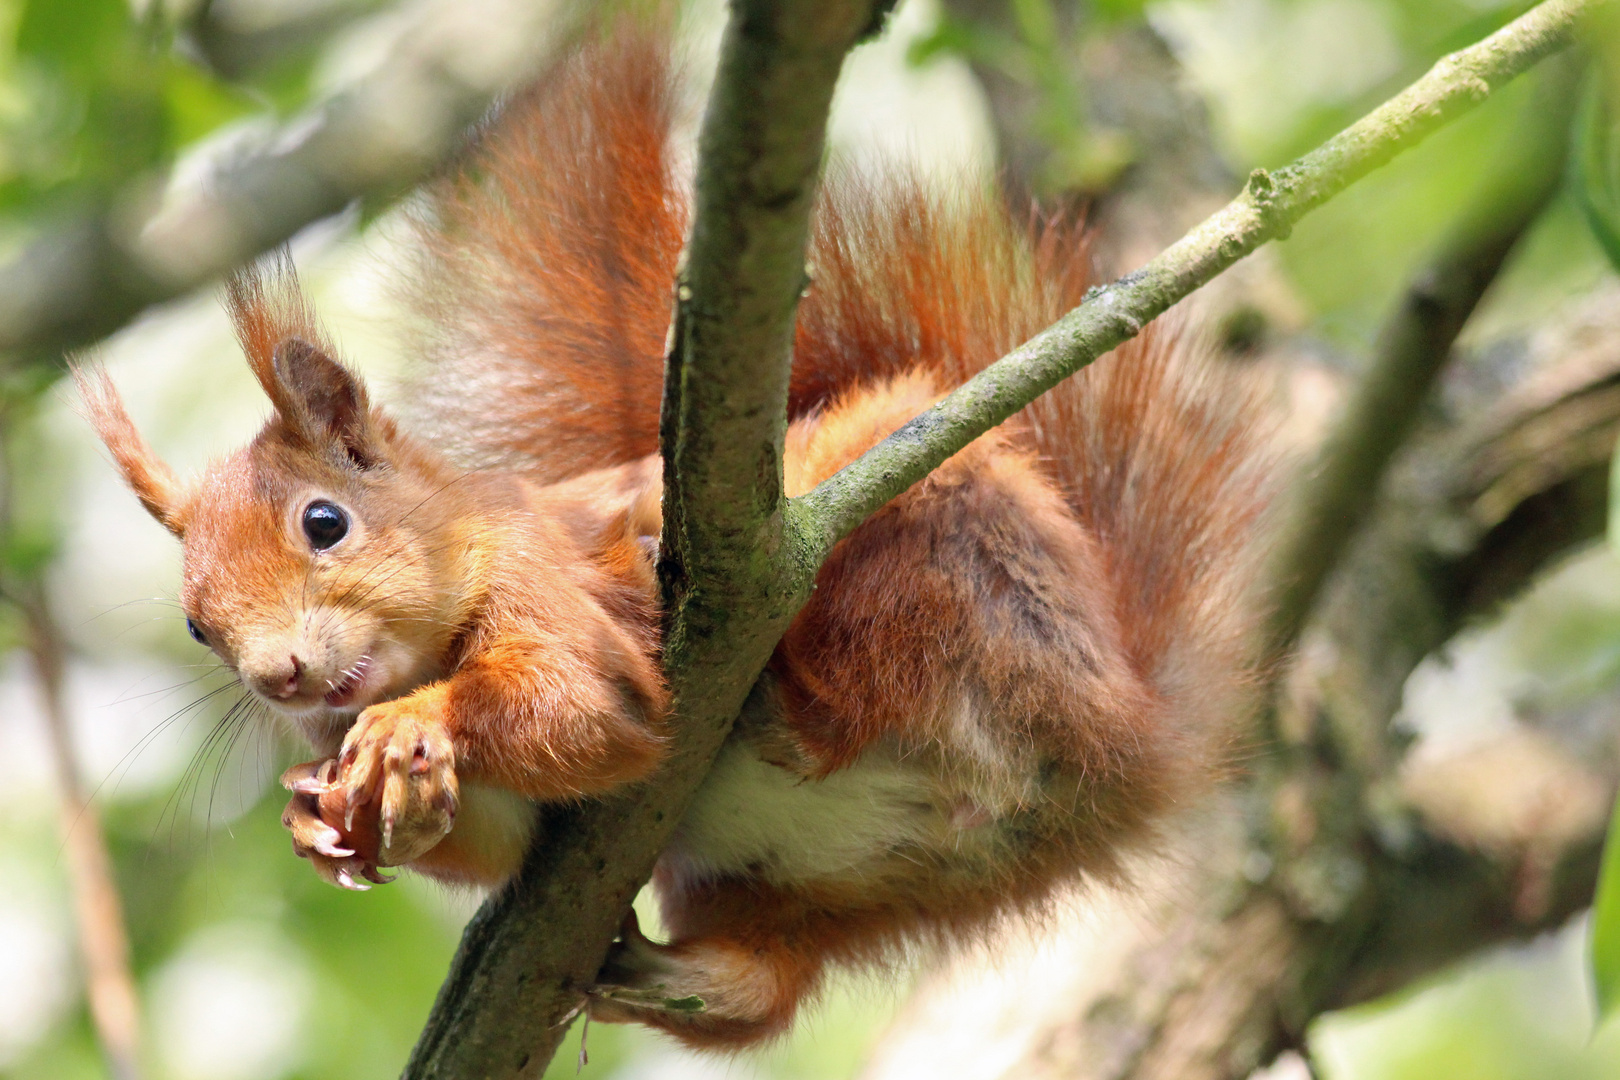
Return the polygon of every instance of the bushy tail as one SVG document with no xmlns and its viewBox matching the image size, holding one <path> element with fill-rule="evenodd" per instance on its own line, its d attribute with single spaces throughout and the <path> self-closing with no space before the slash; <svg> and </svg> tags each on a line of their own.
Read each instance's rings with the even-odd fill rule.
<svg viewBox="0 0 1620 1080">
<path fill-rule="evenodd" d="M 424 393 L 443 440 L 477 461 L 519 466 L 548 481 L 656 453 L 663 352 L 689 198 L 669 143 L 676 88 L 666 34 L 622 27 L 588 44 L 505 110 L 462 175 L 441 185 L 425 232 L 431 252 L 421 295 L 439 322 L 435 370 Z M 1251 396 L 1237 378 L 1175 330 L 1154 329 L 1068 381 L 1011 421 L 1036 448 L 1077 512 L 1109 551 L 1131 652 L 1175 705 L 1197 713 L 1224 706 L 1222 688 L 1235 689 L 1253 604 L 1242 602 L 1255 547 L 1251 533 L 1265 500 L 1266 458 Z M 1092 280 L 1083 234 L 1073 222 L 1015 224 L 990 180 L 965 180 L 947 191 L 904 174 L 833 168 L 819 203 L 810 260 L 812 285 L 800 309 L 789 411 L 800 416 L 855 386 L 919 366 L 936 371 L 945 386 L 964 380 L 1080 303 Z"/>
<path fill-rule="evenodd" d="M 655 454 L 662 364 L 676 263 L 687 225 L 687 200 L 671 159 L 669 133 L 675 105 L 675 83 L 666 35 L 629 23 L 618 32 L 591 40 L 503 109 L 459 174 L 439 183 L 419 224 L 425 256 L 411 299 L 431 327 L 427 349 L 430 366 L 411 395 L 413 410 L 428 418 L 441 444 L 472 463 L 520 468 L 546 480 L 560 480 L 590 469 Z"/>
</svg>

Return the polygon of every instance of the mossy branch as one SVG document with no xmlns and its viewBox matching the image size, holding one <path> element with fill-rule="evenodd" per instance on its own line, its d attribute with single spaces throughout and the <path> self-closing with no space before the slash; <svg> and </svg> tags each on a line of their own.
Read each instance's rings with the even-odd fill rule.
<svg viewBox="0 0 1620 1080">
<path fill-rule="evenodd" d="M 805 558 L 783 495 L 782 461 L 791 345 L 827 114 L 844 56 L 889 5 L 866 0 L 735 0 L 700 138 L 694 222 L 678 290 L 661 425 L 665 517 L 659 568 L 665 615 L 664 667 L 672 694 L 673 754 L 654 781 L 587 806 L 552 809 L 516 883 L 486 904 L 469 929 L 404 1076 L 417 1080 L 464 1080 L 539 1076 L 592 985 L 620 922 L 705 774 L 788 621 L 807 597 L 818 563 Z"/>
</svg>

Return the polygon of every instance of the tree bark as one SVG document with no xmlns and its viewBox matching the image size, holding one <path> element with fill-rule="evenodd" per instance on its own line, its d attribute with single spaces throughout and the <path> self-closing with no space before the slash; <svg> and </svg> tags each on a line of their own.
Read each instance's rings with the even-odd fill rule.
<svg viewBox="0 0 1620 1080">
<path fill-rule="evenodd" d="M 805 253 L 826 117 L 843 57 L 884 13 L 869 0 L 743 1 L 733 7 L 700 140 L 695 218 L 677 294 L 661 427 L 665 471 L 664 522 L 659 568 L 665 610 L 664 667 L 672 695 L 673 754 L 652 782 L 587 806 L 551 811 L 517 882 L 487 903 L 472 922 L 405 1073 L 411 1080 L 539 1076 L 592 985 L 623 917 L 705 773 L 791 615 L 805 601 L 816 570 L 781 492 L 789 361 L 796 303 L 805 286 Z"/>
</svg>

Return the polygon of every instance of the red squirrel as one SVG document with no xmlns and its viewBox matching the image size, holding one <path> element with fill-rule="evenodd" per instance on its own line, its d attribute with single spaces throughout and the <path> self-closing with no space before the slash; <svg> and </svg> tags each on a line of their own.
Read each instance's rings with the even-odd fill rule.
<svg viewBox="0 0 1620 1080">
<path fill-rule="evenodd" d="M 315 758 L 285 774 L 293 848 L 332 883 L 361 890 L 398 865 L 444 881 L 497 887 L 519 868 L 541 802 L 585 798 L 652 775 L 667 745 L 654 562 L 660 525 L 659 402 L 665 341 L 690 199 L 670 136 L 675 74 L 659 33 L 624 29 L 586 42 L 486 126 L 462 170 L 435 185 L 420 216 L 425 255 L 415 274 L 418 307 L 432 318 L 413 432 L 379 408 L 330 344 L 285 266 L 239 272 L 226 291 L 239 340 L 275 411 L 251 444 L 184 484 L 151 452 L 105 376 L 79 375 L 90 418 L 144 507 L 184 543 L 182 602 L 192 632 L 313 747 Z M 830 966 L 883 962 L 913 943 L 958 940 L 1078 879 L 1111 880 L 1164 819 L 1209 784 L 1254 683 L 1252 583 L 1269 468 L 1250 393 L 1183 334 L 1152 330 L 986 434 L 860 526 L 834 549 L 657 868 L 654 885 L 670 942 L 656 944 L 628 925 L 590 1000 L 593 1017 L 655 1025 L 698 1047 L 739 1047 L 784 1032 Z M 831 168 L 819 204 L 795 343 L 785 469 L 788 494 L 807 492 L 960 382 L 1080 302 L 1091 277 L 1080 230 L 1070 223 L 1015 225 L 988 181 L 940 192 L 902 172 Z"/>
</svg>

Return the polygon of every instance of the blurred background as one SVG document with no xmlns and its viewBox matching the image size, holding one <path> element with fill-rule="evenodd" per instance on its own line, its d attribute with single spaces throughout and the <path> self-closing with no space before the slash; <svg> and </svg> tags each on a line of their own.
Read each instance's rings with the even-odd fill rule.
<svg viewBox="0 0 1620 1080">
<path fill-rule="evenodd" d="M 411 879 L 361 895 L 332 890 L 289 853 L 275 778 L 297 749 L 234 717 L 235 686 L 188 635 L 175 601 L 179 549 L 123 489 L 56 376 L 64 348 L 84 348 L 114 374 L 141 429 L 183 475 L 246 438 L 267 410 L 234 345 L 210 276 L 256 244 L 228 215 L 232 198 L 260 183 L 267 216 L 306 217 L 290 246 L 335 340 L 388 400 L 410 321 L 391 288 L 409 255 L 401 215 L 410 187 L 505 81 L 538 61 L 512 39 L 561 15 L 537 0 L 0 0 L 0 259 L 0 348 L 14 357 L 0 378 L 5 606 L 0 617 L 0 754 L 8 779 L 0 819 L 0 1077 L 40 1080 L 139 1075 L 187 1080 L 361 1080 L 398 1075 L 477 898 Z M 1449 51 L 1477 40 L 1530 5 L 1487 0 L 904 0 L 883 36 L 852 56 L 835 105 L 830 142 L 834 155 L 902 157 L 941 177 L 1002 168 L 1015 208 L 1034 198 L 1087 207 L 1106 270 L 1129 271 L 1229 197 L 1252 168 L 1282 165 L 1377 104 Z M 1496 619 L 1470 628 L 1410 677 L 1398 721 L 1407 749 L 1396 784 L 1431 825 L 1528 868 L 1547 843 L 1592 839 L 1608 817 L 1620 748 L 1620 562 L 1602 547 L 1568 559 Z M 1513 133 L 1548 111 L 1533 74 L 1325 207 L 1194 301 L 1234 363 L 1272 364 L 1284 375 L 1292 438 L 1309 447 L 1370 355 L 1392 307 Z M 1620 1024 L 1595 1030 L 1580 917 L 1559 931 L 1485 951 L 1376 1000 L 1316 1020 L 1306 1050 L 1270 1069 L 1276 1079 L 1620 1077 Z M 762 1054 L 723 1061 L 693 1057 L 638 1031 L 594 1026 L 582 1066 L 577 1029 L 549 1075 L 624 1079 L 924 1075 L 888 1026 L 922 1023 L 907 991 L 995 967 L 1018 993 L 1042 995 L 1040 935 L 938 971 L 843 983 L 790 1040 Z M 1580 349 L 1616 350 L 1620 285 L 1571 183 L 1542 209 L 1464 332 L 1458 350 L 1499 381 Z M 133 999 L 81 958 L 85 881 L 110 880 L 125 919 Z M 690 0 L 682 18 L 694 125 L 724 13 L 718 0 Z M 254 163 L 302 161 L 341 135 L 350 155 L 302 188 Z M 90 1016 L 97 993 L 100 1013 L 125 1030 L 129 1062 L 109 1066 Z"/>
</svg>

